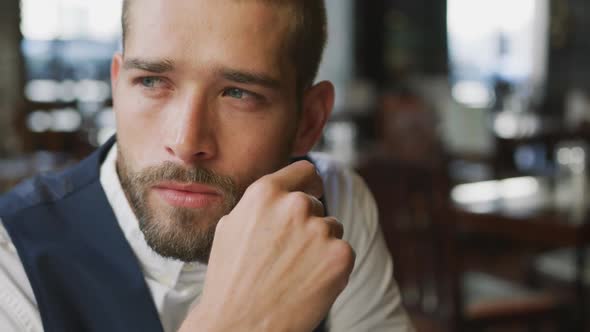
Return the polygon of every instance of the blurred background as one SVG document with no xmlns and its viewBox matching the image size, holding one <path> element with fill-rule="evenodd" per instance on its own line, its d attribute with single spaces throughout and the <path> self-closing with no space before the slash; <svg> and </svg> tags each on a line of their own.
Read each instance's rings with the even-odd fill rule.
<svg viewBox="0 0 590 332">
<path fill-rule="evenodd" d="M 590 274 L 585 247 L 590 244 L 587 174 L 590 132 L 590 24 L 590 0 L 327 0 L 330 40 L 318 78 L 333 80 L 337 89 L 336 108 L 317 149 L 358 170 L 373 191 L 380 210 L 380 222 L 395 261 L 395 273 L 405 303 L 419 331 L 590 331 L 588 290 Z M 28 176 L 66 167 L 87 155 L 115 132 L 108 71 L 112 54 L 120 48 L 120 24 L 121 0 L 2 0 L 0 4 L 0 194 Z"/>
</svg>

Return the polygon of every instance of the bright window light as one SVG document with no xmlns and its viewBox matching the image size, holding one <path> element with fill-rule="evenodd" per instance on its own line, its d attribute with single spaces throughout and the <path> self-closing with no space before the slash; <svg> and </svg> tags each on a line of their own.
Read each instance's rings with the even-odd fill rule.
<svg viewBox="0 0 590 332">
<path fill-rule="evenodd" d="M 454 35 L 460 35 L 462 39 L 475 41 L 487 35 L 499 32 L 512 33 L 518 33 L 523 30 L 528 28 L 528 26 L 534 18 L 535 8 L 538 0 L 497 0 L 493 1 L 485 0 L 448 0 L 448 24 L 449 32 Z M 465 29 L 466 26 L 472 27 L 469 29 Z"/>
<path fill-rule="evenodd" d="M 546 73 L 549 15 L 549 0 L 448 0 L 447 21 L 449 48 L 452 76 L 457 80 L 479 80 L 488 82 L 499 78 L 516 85 L 524 83 L 535 88 L 541 88 L 544 83 Z"/>
<path fill-rule="evenodd" d="M 481 182 L 458 185 L 452 191 L 451 196 L 454 202 L 461 204 L 488 203 L 498 200 L 507 200 L 524 198 L 533 196 L 540 192 L 540 185 L 538 180 L 533 177 L 520 177 L 502 180 Z"/>
<path fill-rule="evenodd" d="M 48 40 L 61 39 L 65 40 L 76 39 L 112 40 L 120 37 L 120 18 L 122 6 L 122 0 L 103 0 L 99 1 L 77 0 L 21 0 L 21 6 L 22 16 L 21 29 L 25 39 L 36 40 Z"/>
<path fill-rule="evenodd" d="M 453 97 L 459 102 L 474 108 L 482 108 L 491 105 L 493 98 L 492 92 L 484 83 L 477 81 L 461 81 L 456 83 L 453 87 L 452 92 Z"/>
</svg>

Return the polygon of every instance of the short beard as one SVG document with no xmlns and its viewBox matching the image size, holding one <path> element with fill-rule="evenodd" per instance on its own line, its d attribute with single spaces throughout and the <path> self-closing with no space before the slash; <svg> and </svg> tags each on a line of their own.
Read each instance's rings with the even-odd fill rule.
<svg viewBox="0 0 590 332">
<path fill-rule="evenodd" d="M 140 228 L 149 246 L 161 256 L 180 260 L 186 262 L 192 262 L 197 261 L 205 264 L 208 262 L 217 224 L 222 217 L 230 212 L 236 205 L 244 190 L 239 190 L 231 178 L 216 174 L 206 168 L 183 168 L 171 162 L 166 162 L 158 166 L 153 166 L 137 172 L 133 172 L 122 155 L 119 150 L 117 168 L 122 187 L 133 210 L 138 219 Z M 171 181 L 183 183 L 198 183 L 212 186 L 220 190 L 223 195 L 223 202 L 220 208 L 213 211 L 206 211 L 179 207 L 163 206 L 159 209 L 150 205 L 148 200 L 150 191 L 153 186 L 166 181 Z"/>
</svg>

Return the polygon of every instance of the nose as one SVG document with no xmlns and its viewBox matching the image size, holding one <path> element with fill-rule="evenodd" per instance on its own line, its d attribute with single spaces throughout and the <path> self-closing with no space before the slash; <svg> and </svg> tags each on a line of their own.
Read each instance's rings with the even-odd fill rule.
<svg viewBox="0 0 590 332">
<path fill-rule="evenodd" d="M 191 165 L 197 162 L 213 159 L 217 152 L 217 144 L 216 144 L 214 116 L 210 114 L 206 101 L 200 101 L 196 98 L 187 98 L 187 100 L 169 115 L 171 124 L 170 129 L 165 146 L 166 152 L 173 158 L 180 162 Z"/>
</svg>

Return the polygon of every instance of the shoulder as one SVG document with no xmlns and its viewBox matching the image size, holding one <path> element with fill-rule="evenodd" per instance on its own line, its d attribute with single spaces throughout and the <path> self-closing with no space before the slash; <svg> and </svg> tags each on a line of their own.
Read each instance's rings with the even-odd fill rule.
<svg viewBox="0 0 590 332">
<path fill-rule="evenodd" d="M 357 173 L 350 168 L 333 159 L 329 155 L 321 153 L 313 153 L 309 156 L 313 161 L 323 181 L 325 192 L 325 198 L 329 214 L 334 216 L 349 230 L 348 235 L 352 233 L 356 235 L 365 234 L 371 234 L 377 231 L 378 226 L 377 213 L 375 202 L 371 193 L 364 181 Z"/>
<path fill-rule="evenodd" d="M 71 191 L 72 184 L 61 174 L 50 174 L 40 175 L 24 181 L 5 194 L 0 197 L 0 216 L 7 216 L 16 213 L 21 210 L 47 202 L 52 202 L 61 198 Z"/>
<path fill-rule="evenodd" d="M 51 172 L 39 175 L 24 181 L 7 193 L 0 196 L 0 217 L 7 217 L 15 215 L 24 210 L 48 203 L 52 203 L 64 198 L 74 192 L 97 180 L 98 176 L 98 168 L 95 153 L 88 158 L 65 169 L 57 172 Z"/>
<path fill-rule="evenodd" d="M 364 181 L 355 171 L 332 158 L 328 154 L 322 153 L 313 153 L 309 156 L 314 163 L 323 181 L 325 188 L 327 198 L 337 201 L 358 198 L 364 198 L 364 195 L 370 195 L 370 191 Z"/>
<path fill-rule="evenodd" d="M 112 138 L 89 156 L 81 161 L 61 171 L 40 175 L 25 181 L 6 194 L 0 196 L 0 217 L 14 215 L 21 211 L 46 203 L 53 203 L 67 196 L 76 191 L 86 187 L 99 180 L 100 167 L 102 162 L 115 143 L 115 137 Z"/>
</svg>

